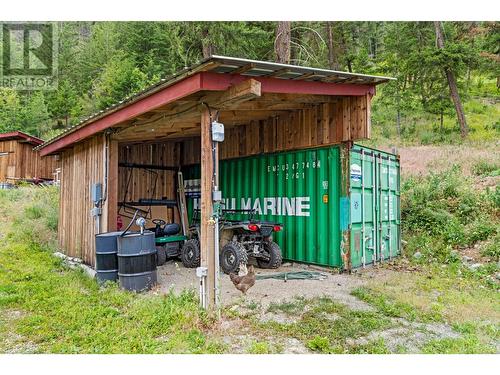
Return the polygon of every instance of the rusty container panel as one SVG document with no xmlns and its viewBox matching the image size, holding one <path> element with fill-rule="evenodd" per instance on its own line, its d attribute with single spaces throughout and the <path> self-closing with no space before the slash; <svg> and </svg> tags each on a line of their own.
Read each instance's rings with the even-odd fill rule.
<svg viewBox="0 0 500 375">
<path fill-rule="evenodd" d="M 284 258 L 288 260 L 333 267 L 341 267 L 339 210 L 340 192 L 340 159 L 339 146 L 263 155 L 220 161 L 220 185 L 226 209 L 256 209 L 258 219 L 277 222 L 284 225 L 284 230 L 275 234 L 275 240 L 282 249 Z M 184 175 L 189 216 L 192 217 L 193 209 L 199 207 L 199 165 L 184 167 Z M 228 219 L 241 219 L 249 217 L 241 214 L 227 215 Z"/>
</svg>

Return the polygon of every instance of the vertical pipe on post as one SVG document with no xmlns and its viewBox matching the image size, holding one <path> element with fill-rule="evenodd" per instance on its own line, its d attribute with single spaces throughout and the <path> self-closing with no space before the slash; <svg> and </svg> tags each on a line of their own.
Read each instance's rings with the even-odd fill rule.
<svg viewBox="0 0 500 375">
<path fill-rule="evenodd" d="M 362 226 L 361 234 L 362 238 L 362 265 L 364 269 L 366 263 L 365 260 L 365 205 L 365 199 L 364 170 L 364 164 L 365 152 L 363 148 L 361 151 L 361 185 L 362 189 L 361 200 L 361 204 Z"/>
<path fill-rule="evenodd" d="M 204 107 L 201 111 L 201 205 L 200 236 L 201 266 L 206 267 L 208 272 L 205 286 L 206 292 L 207 308 L 213 308 L 215 304 L 215 252 L 214 231 L 215 227 L 213 217 L 213 206 L 212 193 L 214 168 L 212 154 L 211 123 L 210 116 L 208 108 Z"/>
<path fill-rule="evenodd" d="M 219 231 L 219 216 L 218 213 L 215 217 L 214 240 L 214 301 L 220 318 L 220 276 L 219 253 L 219 245 L 220 241 L 219 236 L 220 232 Z M 213 183 L 217 191 L 219 188 L 219 146 L 218 142 L 213 142 L 214 160 L 214 174 Z"/>
<path fill-rule="evenodd" d="M 377 218 L 376 220 L 377 211 L 376 206 L 377 202 L 376 197 L 377 193 L 376 174 L 376 157 L 374 152 L 372 150 L 372 236 L 373 258 L 373 264 L 375 265 L 377 261 L 377 242 L 376 238 L 377 230 Z"/>
<path fill-rule="evenodd" d="M 378 202 L 379 200 L 378 207 L 378 216 L 379 226 L 378 228 L 379 236 L 378 240 L 379 244 L 379 250 L 380 260 L 381 264 L 385 260 L 384 257 L 382 245 L 383 243 L 382 235 L 383 231 L 383 223 L 382 200 L 382 187 L 381 183 L 382 181 L 381 177 L 382 173 L 382 160 L 380 152 L 378 155 L 378 169 L 377 174 L 378 174 L 377 178 L 378 184 Z"/>
<path fill-rule="evenodd" d="M 103 209 L 103 218 L 105 218 L 106 227 L 105 231 L 111 232 L 117 230 L 118 204 L 118 173 L 119 146 L 117 140 L 109 139 L 109 147 L 107 155 L 108 170 L 107 174 L 105 194 L 105 203 Z"/>
<path fill-rule="evenodd" d="M 391 261 L 392 257 L 392 233 L 391 228 L 392 224 L 391 211 L 391 202 L 392 198 L 391 191 L 391 160 L 389 156 L 388 158 L 388 168 L 387 166 L 388 174 L 388 227 L 389 249 L 389 258 Z"/>
</svg>

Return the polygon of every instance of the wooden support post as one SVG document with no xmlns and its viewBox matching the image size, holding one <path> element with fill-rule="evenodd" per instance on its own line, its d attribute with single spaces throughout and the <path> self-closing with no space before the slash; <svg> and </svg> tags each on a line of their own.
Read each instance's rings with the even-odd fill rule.
<svg viewBox="0 0 500 375">
<path fill-rule="evenodd" d="M 214 167 L 212 152 L 211 125 L 209 112 L 208 108 L 204 107 L 201 112 L 201 209 L 200 232 L 201 266 L 207 268 L 208 272 L 206 282 L 207 300 L 209 309 L 215 308 L 215 285 L 216 281 L 215 274 L 215 242 L 214 244 L 215 228 L 213 218 L 212 184 Z"/>
<path fill-rule="evenodd" d="M 107 212 L 107 226 L 106 230 L 110 232 L 118 230 L 117 229 L 118 201 L 118 141 L 110 139 L 108 146 L 108 179 L 106 183 L 107 189 L 107 200 L 106 204 Z"/>
</svg>

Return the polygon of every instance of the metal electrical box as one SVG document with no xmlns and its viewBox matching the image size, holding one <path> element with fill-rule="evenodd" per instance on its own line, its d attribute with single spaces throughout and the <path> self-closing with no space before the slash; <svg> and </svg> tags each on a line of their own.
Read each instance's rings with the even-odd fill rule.
<svg viewBox="0 0 500 375">
<path fill-rule="evenodd" d="M 221 123 L 215 121 L 211 123 L 212 127 L 211 126 L 212 133 L 212 141 L 217 142 L 223 142 L 224 140 L 224 125 Z"/>
<path fill-rule="evenodd" d="M 95 205 L 96 204 L 97 205 L 102 199 L 102 184 L 100 183 L 94 183 L 91 188 L 91 198 Z"/>
</svg>

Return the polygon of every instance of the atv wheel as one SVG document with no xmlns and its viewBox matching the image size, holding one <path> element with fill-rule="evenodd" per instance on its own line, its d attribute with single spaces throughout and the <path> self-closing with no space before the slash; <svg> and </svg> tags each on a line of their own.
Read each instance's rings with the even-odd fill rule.
<svg viewBox="0 0 500 375">
<path fill-rule="evenodd" d="M 227 274 L 232 273 L 237 273 L 239 270 L 240 264 L 246 264 L 248 260 L 248 256 L 244 247 L 241 243 L 235 241 L 231 241 L 224 246 L 220 254 L 220 266 L 223 271 Z"/>
<path fill-rule="evenodd" d="M 187 240 L 181 250 L 181 260 L 183 264 L 186 268 L 194 268 L 200 266 L 200 246 L 199 241 L 195 239 Z"/>
<path fill-rule="evenodd" d="M 257 263 L 260 268 L 269 269 L 275 269 L 280 267 L 282 263 L 282 256 L 280 247 L 277 243 L 270 241 L 272 242 L 265 242 L 263 246 L 264 246 L 264 251 L 269 254 L 269 261 L 261 258 L 257 258 Z"/>
<path fill-rule="evenodd" d="M 156 246 L 157 252 L 157 266 L 161 266 L 165 264 L 167 259 L 166 250 L 164 246 Z"/>
</svg>

